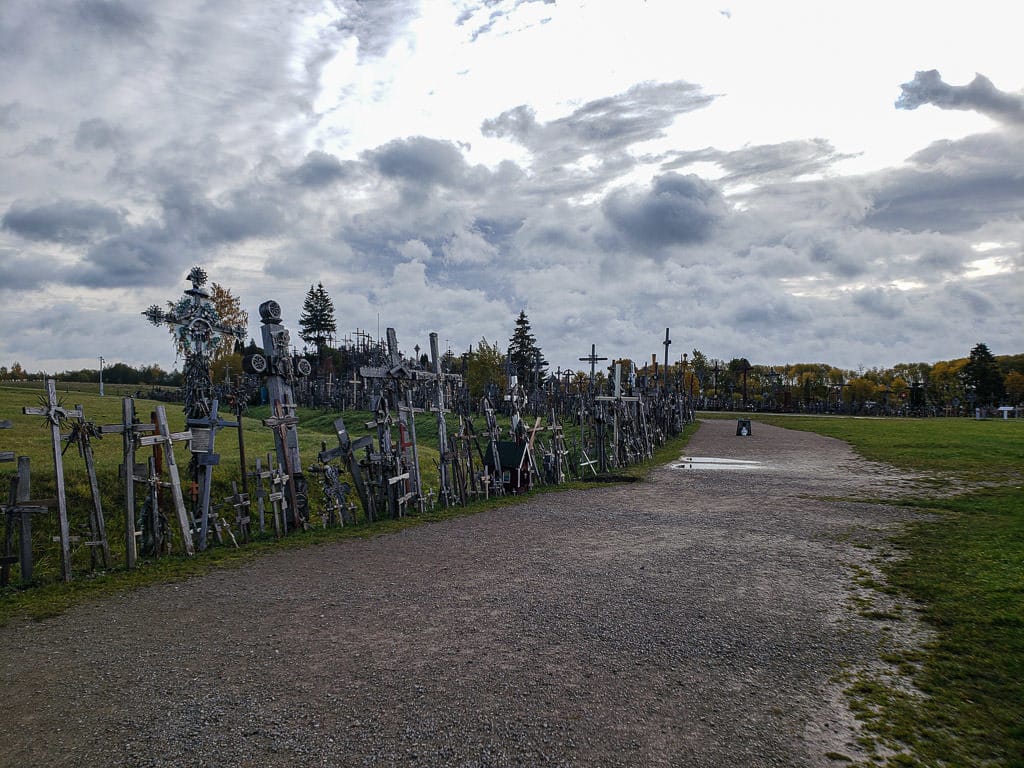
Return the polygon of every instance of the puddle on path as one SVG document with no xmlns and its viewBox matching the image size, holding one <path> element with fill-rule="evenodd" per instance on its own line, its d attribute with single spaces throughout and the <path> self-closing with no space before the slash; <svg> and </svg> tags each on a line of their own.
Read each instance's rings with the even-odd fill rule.
<svg viewBox="0 0 1024 768">
<path fill-rule="evenodd" d="M 707 469 L 720 470 L 724 469 L 733 470 L 757 469 L 764 466 L 764 462 L 726 458 L 687 456 L 682 456 L 677 463 L 671 466 L 675 469 Z"/>
</svg>

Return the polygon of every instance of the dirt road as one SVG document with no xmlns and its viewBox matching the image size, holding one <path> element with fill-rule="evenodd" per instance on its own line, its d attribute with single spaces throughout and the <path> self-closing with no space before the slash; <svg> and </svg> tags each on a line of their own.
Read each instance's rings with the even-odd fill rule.
<svg viewBox="0 0 1024 768">
<path fill-rule="evenodd" d="M 124 595 L 42 622 L 0 628 L 0 764 L 7 766 L 835 766 L 827 751 L 857 756 L 836 673 L 874 660 L 888 632 L 882 623 L 860 617 L 850 605 L 851 566 L 868 556 L 855 542 L 873 542 L 907 513 L 893 507 L 821 500 L 822 496 L 882 495 L 902 482 L 889 468 L 859 460 L 839 441 L 757 424 L 750 437 L 735 437 L 735 422 L 709 421 L 690 442 L 687 461 L 659 469 L 644 483 L 545 495 L 518 506 L 406 530 L 399 534 L 269 555 L 240 568 Z M 710 463 L 704 457 L 757 463 Z"/>
</svg>

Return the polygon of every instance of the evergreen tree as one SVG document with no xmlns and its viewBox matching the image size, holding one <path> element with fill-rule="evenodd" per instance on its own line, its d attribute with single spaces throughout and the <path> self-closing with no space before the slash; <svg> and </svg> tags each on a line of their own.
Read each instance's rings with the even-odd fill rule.
<svg viewBox="0 0 1024 768">
<path fill-rule="evenodd" d="M 546 373 L 547 362 L 544 358 L 534 336 L 531 332 L 530 324 L 525 311 L 521 311 L 516 321 L 513 335 L 509 341 L 508 354 L 513 374 L 518 377 L 520 385 L 528 388 L 533 380 L 534 371 L 539 368 L 541 377 Z"/>
<path fill-rule="evenodd" d="M 971 351 L 969 359 L 962 369 L 962 374 L 964 382 L 968 387 L 972 387 L 976 395 L 978 404 L 995 405 L 1004 392 L 1003 375 L 995 358 L 984 343 L 978 343 Z"/>
<path fill-rule="evenodd" d="M 299 320 L 300 331 L 299 335 L 306 343 L 314 345 L 319 355 L 329 339 L 333 337 L 336 330 L 336 325 L 333 302 L 321 282 L 315 286 L 311 286 L 304 301 L 302 314 Z"/>
</svg>

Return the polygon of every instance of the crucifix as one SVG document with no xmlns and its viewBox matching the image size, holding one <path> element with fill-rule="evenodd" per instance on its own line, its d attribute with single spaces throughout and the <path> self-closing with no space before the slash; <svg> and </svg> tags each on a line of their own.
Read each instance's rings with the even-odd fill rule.
<svg viewBox="0 0 1024 768">
<path fill-rule="evenodd" d="M 190 446 L 197 469 L 199 485 L 198 513 L 200 520 L 200 526 L 198 547 L 201 552 L 206 549 L 210 512 L 210 502 L 213 468 L 220 463 L 220 455 L 214 451 L 217 429 L 229 427 L 238 427 L 240 423 L 228 421 L 219 417 L 219 401 L 215 398 L 211 404 L 209 413 L 203 417 L 186 419 L 186 425 L 191 429 L 192 437 Z"/>
<path fill-rule="evenodd" d="M 138 440 L 140 447 L 152 446 L 156 449 L 162 449 L 166 457 L 174 508 L 182 534 L 183 546 L 187 555 L 192 556 L 195 552 L 192 536 L 192 528 L 187 514 L 181 489 L 180 478 L 174 452 L 174 443 L 192 439 L 192 435 L 189 431 L 174 433 L 170 431 L 164 406 L 157 406 L 153 414 L 153 420 L 156 427 L 156 434 L 140 436 Z"/>
<path fill-rule="evenodd" d="M 100 425 L 100 431 L 104 434 L 118 433 L 122 435 L 123 445 L 123 461 L 121 468 L 124 483 L 126 562 L 128 569 L 135 569 L 138 552 L 137 537 L 141 534 L 136 531 L 136 509 L 134 484 L 138 476 L 145 472 L 145 467 L 136 465 L 135 455 L 137 435 L 154 431 L 156 426 L 151 423 L 142 423 L 137 419 L 134 400 L 130 397 L 122 399 L 122 422 L 118 424 Z"/>
<path fill-rule="evenodd" d="M 590 356 L 578 358 L 582 362 L 589 362 L 591 366 L 590 379 L 591 390 L 593 387 L 595 382 L 596 370 L 596 363 L 600 361 L 606 361 L 608 357 L 598 357 L 596 354 L 596 345 L 592 343 L 592 348 Z"/>
<path fill-rule="evenodd" d="M 72 581 L 71 554 L 70 550 L 71 538 L 64 478 L 61 426 L 66 420 L 73 417 L 82 417 L 81 410 L 69 410 L 58 401 L 54 379 L 47 379 L 46 383 L 47 393 L 46 398 L 41 398 L 39 407 L 23 407 L 23 414 L 44 416 L 50 427 L 52 452 L 56 485 L 59 522 L 59 540 L 61 548 L 62 575 L 65 582 Z"/>
</svg>

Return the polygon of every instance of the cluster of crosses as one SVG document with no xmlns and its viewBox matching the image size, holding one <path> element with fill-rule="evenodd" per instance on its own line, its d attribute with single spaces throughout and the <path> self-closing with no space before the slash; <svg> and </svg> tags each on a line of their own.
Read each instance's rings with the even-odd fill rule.
<svg viewBox="0 0 1024 768">
<path fill-rule="evenodd" d="M 134 569 L 140 556 L 158 556 L 177 549 L 189 556 L 215 543 L 237 547 L 270 526 L 277 537 L 310 526 L 309 488 L 300 453 L 295 384 L 312 374 L 309 361 L 294 354 L 278 302 L 265 300 L 260 306 L 262 352 L 245 357 L 244 372 L 261 380 L 271 412 L 261 423 L 273 431 L 275 451 L 247 466 L 242 422 L 243 396 L 232 397 L 232 418 L 225 418 L 210 379 L 210 357 L 225 339 L 242 339 L 246 329 L 223 323 L 205 287 L 206 272 L 195 266 L 186 278 L 192 285 L 166 311 L 155 305 L 142 312 L 152 324 L 169 327 L 184 357 L 185 430 L 172 432 L 164 406 L 156 406 L 148 421 L 141 421 L 132 398 L 123 398 L 121 422 L 99 425 L 87 420 L 81 404 L 69 409 L 58 399 L 55 380 L 46 380 L 46 394 L 22 413 L 42 417 L 50 433 L 56 493 L 53 499 L 32 499 L 29 457 L 18 457 L 7 500 L 0 508 L 4 518 L 4 545 L 0 560 L 0 586 L 8 584 L 11 566 L 19 563 L 22 584 L 33 581 L 32 517 L 56 509 L 62 578 L 72 580 L 72 547 L 77 544 L 88 546 L 92 568 L 113 566 L 93 453 L 93 441 L 108 435 L 121 435 L 120 475 L 125 512 L 124 538 L 126 567 Z M 501 403 L 493 392 L 478 403 L 487 425 L 478 434 L 466 409 L 453 409 L 450 401 L 462 378 L 443 372 L 437 334 L 430 333 L 430 371 L 407 363 L 400 354 L 394 328 L 387 328 L 385 353 L 379 365 L 361 365 L 350 383 L 371 395 L 372 419 L 363 425 L 371 434 L 353 439 L 341 414 L 334 422 L 337 446 L 323 445 L 309 471 L 318 478 L 321 492 L 319 518 L 324 526 L 352 524 L 360 507 L 365 521 L 466 504 L 478 498 L 527 492 L 536 484 L 559 484 L 572 477 L 596 476 L 652 457 L 655 448 L 692 418 L 684 400 L 666 388 L 649 388 L 630 371 L 624 387 L 621 365 L 615 363 L 612 384 L 606 392 L 595 387 L 596 364 L 608 358 L 598 356 L 595 344 L 581 361 L 590 363 L 590 389 L 570 402 L 556 390 L 538 414 L 538 403 L 510 372 L 507 393 Z M 72 532 L 64 478 L 64 455 L 73 444 L 85 465 L 92 499 L 86 540 Z M 213 500 L 214 472 L 220 464 L 217 436 L 225 428 L 236 431 L 242 472 L 220 504 Z M 421 472 L 415 416 L 432 410 L 438 431 L 437 486 L 427 488 Z M 566 413 L 579 427 L 579 437 L 567 446 L 561 422 Z M 174 445 L 186 444 L 190 454 L 184 487 Z M 510 416 L 511 425 L 504 436 L 498 422 L 499 409 Z M 13 452 L 0 451 L 0 462 L 14 462 Z M 458 428 L 449 432 L 448 415 L 458 419 Z M 665 366 L 671 341 L 666 328 Z"/>
</svg>

